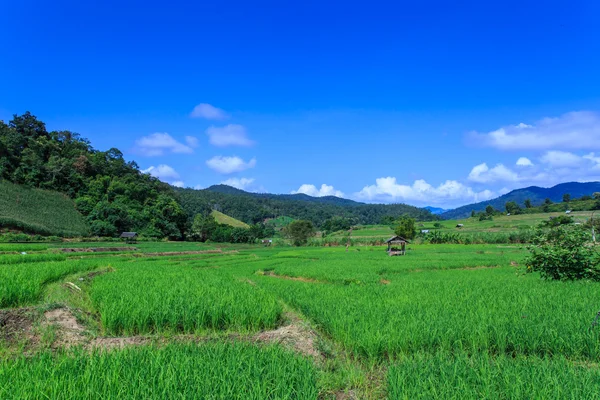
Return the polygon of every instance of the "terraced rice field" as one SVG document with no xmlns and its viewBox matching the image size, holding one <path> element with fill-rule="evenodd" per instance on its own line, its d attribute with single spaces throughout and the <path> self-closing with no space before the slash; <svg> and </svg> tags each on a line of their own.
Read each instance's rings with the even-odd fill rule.
<svg viewBox="0 0 600 400">
<path fill-rule="evenodd" d="M 517 246 L 479 245 L 411 245 L 405 257 L 388 257 L 382 247 L 339 248 L 302 248 L 238 246 L 218 247 L 194 243 L 145 243 L 136 245 L 136 251 L 55 254 L 56 249 L 40 250 L 34 255 L 0 254 L 0 384 L 0 398 L 140 398 L 297 399 L 334 398 L 399 399 L 429 398 L 452 399 L 545 398 L 591 399 L 600 397 L 600 329 L 591 325 L 600 307 L 599 284 L 584 282 L 545 282 L 535 275 L 523 275 L 520 270 L 527 249 Z M 59 309 L 71 319 L 49 324 L 48 312 Z"/>
</svg>

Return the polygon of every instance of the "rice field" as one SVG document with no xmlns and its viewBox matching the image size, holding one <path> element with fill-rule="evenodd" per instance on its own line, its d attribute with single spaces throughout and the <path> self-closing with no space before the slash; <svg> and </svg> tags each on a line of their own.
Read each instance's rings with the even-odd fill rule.
<svg viewBox="0 0 600 400">
<path fill-rule="evenodd" d="M 151 341 L 106 351 L 81 347 L 66 349 L 56 345 L 29 349 L 23 357 L 2 351 L 2 328 L 0 323 L 0 398 L 245 398 L 301 399 L 328 398 L 407 399 L 600 398 L 600 327 L 592 324 L 600 308 L 600 291 L 596 282 L 546 282 L 537 275 L 521 273 L 527 249 L 516 245 L 410 245 L 406 257 L 388 257 L 382 246 L 299 248 L 234 245 L 219 248 L 207 243 L 136 243 L 137 252 L 54 254 L 52 249 L 31 255 L 0 254 L 0 308 L 25 306 L 77 308 L 86 319 L 87 338 L 123 339 L 140 337 Z M 20 257 L 39 257 L 32 262 L 20 262 Z M 68 287 L 67 281 L 79 285 L 78 291 Z"/>
</svg>

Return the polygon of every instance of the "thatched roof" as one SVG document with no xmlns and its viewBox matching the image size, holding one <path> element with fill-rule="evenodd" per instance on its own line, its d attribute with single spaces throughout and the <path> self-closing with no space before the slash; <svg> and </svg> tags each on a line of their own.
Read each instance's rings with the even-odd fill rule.
<svg viewBox="0 0 600 400">
<path fill-rule="evenodd" d="M 134 238 L 138 236 L 139 235 L 135 232 L 123 232 L 120 236 L 120 238 Z"/>
<path fill-rule="evenodd" d="M 400 242 L 410 243 L 408 240 L 400 236 L 396 235 L 385 241 L 385 243 L 402 243 Z"/>
</svg>

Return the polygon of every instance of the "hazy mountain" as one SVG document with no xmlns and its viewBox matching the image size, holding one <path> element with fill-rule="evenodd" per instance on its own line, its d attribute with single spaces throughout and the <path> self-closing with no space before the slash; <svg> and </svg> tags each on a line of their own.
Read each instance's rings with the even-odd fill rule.
<svg viewBox="0 0 600 400">
<path fill-rule="evenodd" d="M 451 210 L 436 207 L 428 206 L 422 208 L 429 210 L 432 214 L 437 215 L 443 214 L 443 213 Z"/>
</svg>

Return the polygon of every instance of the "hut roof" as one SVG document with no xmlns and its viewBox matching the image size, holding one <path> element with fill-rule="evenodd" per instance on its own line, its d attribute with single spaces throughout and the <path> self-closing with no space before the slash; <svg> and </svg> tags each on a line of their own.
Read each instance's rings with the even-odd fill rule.
<svg viewBox="0 0 600 400">
<path fill-rule="evenodd" d="M 138 236 L 139 235 L 135 232 L 122 232 L 120 236 L 120 238 L 134 238 Z"/>
<path fill-rule="evenodd" d="M 400 236 L 396 235 L 385 241 L 385 243 L 391 243 L 398 242 L 396 243 L 403 242 L 410 243 L 408 240 Z"/>
</svg>

